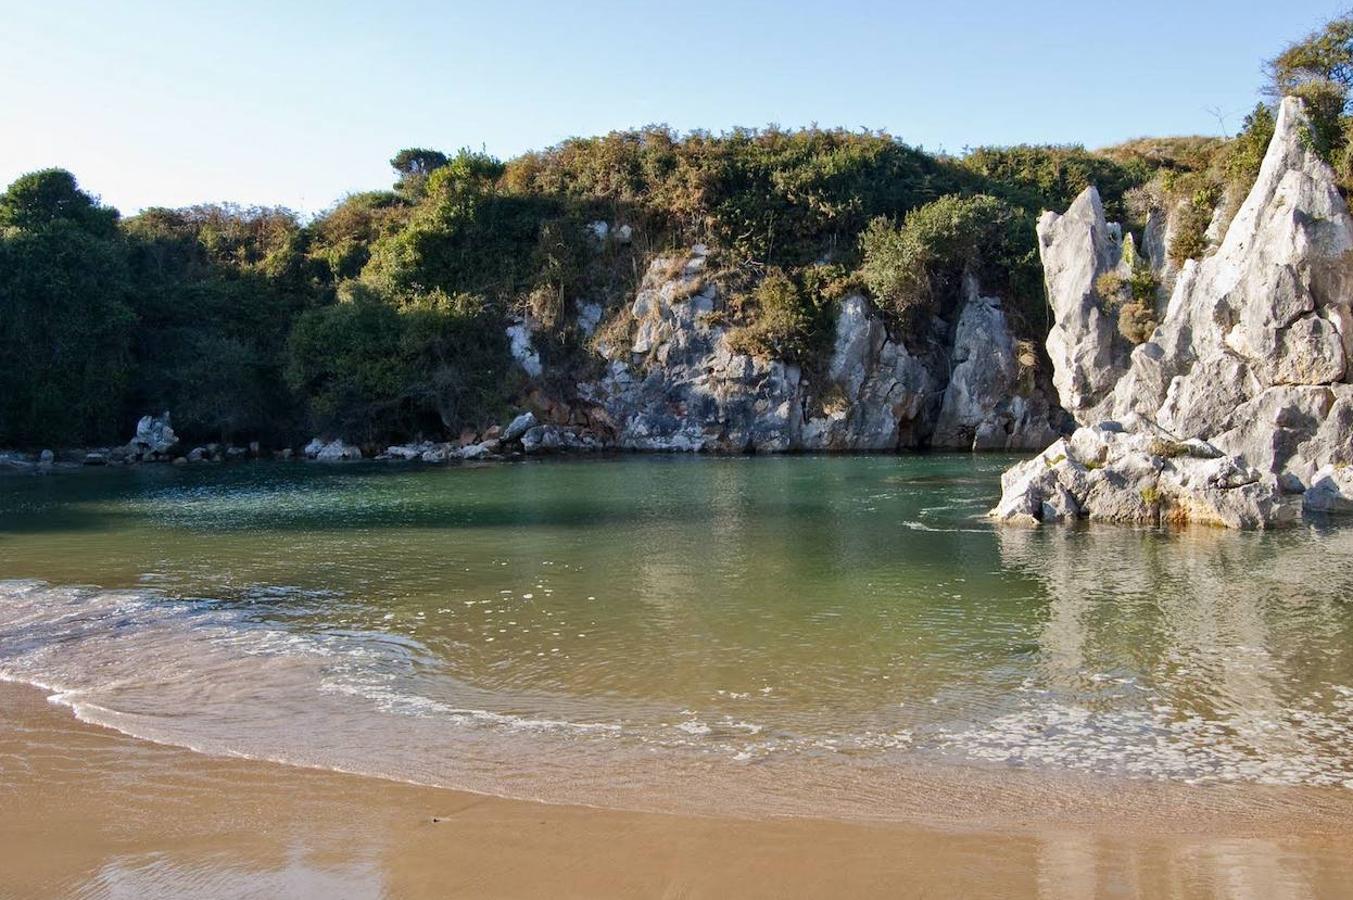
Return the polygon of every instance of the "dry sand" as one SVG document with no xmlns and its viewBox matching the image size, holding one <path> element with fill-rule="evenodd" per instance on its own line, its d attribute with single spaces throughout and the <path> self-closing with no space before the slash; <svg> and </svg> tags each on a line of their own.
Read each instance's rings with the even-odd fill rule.
<svg viewBox="0 0 1353 900">
<path fill-rule="evenodd" d="M 742 820 L 658 815 L 513 801 L 251 760 L 214 758 L 145 742 L 80 722 L 32 688 L 0 683 L 0 897 L 317 897 L 965 897 L 1045 897 L 1136 896 L 1281 898 L 1353 896 L 1353 829 L 1286 821 L 1236 832 L 1181 828 L 1123 829 L 1114 826 L 975 830 L 803 820 Z"/>
</svg>

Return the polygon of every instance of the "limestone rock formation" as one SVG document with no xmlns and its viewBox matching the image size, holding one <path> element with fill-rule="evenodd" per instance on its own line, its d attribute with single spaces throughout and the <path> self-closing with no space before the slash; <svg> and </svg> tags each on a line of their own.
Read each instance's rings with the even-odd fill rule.
<svg viewBox="0 0 1353 900">
<path fill-rule="evenodd" d="M 1120 227 L 1106 221 L 1099 193 L 1091 186 L 1079 195 L 1064 215 L 1046 211 L 1037 224 L 1039 250 L 1044 269 L 1047 294 L 1055 319 L 1045 344 L 1053 366 L 1053 380 L 1062 407 L 1082 424 L 1096 420 L 1116 382 L 1127 371 L 1130 346 L 1119 332 L 1116 317 L 1102 305 L 1095 285 L 1101 276 L 1119 270 L 1123 262 L 1123 241 Z"/>
<path fill-rule="evenodd" d="M 1204 523 L 1239 528 L 1257 528 L 1288 524 L 1300 513 L 1300 497 L 1284 493 L 1278 482 L 1200 439 L 1175 443 L 1146 433 L 1127 433 L 1110 426 L 1089 426 L 1078 429 L 1071 437 L 1059 440 L 1036 457 L 1009 469 L 1002 477 L 1003 497 L 992 513 L 997 520 L 1022 523 L 1065 522 L 1077 519 L 1139 523 Z"/>
<path fill-rule="evenodd" d="M 1045 217 L 1059 232 L 1043 244 L 1049 289 L 1059 321 L 1049 342 L 1064 406 L 1085 426 L 1107 419 L 1121 423 L 1130 435 L 1112 440 L 1099 482 L 1116 473 L 1136 485 L 1121 469 L 1155 468 L 1160 478 L 1158 512 L 1164 519 L 1217 521 L 1239 527 L 1283 524 L 1302 493 L 1311 512 L 1346 509 L 1353 483 L 1341 470 L 1353 461 L 1353 393 L 1347 364 L 1353 341 L 1353 220 L 1335 185 L 1334 172 L 1302 140 L 1308 121 L 1299 100 L 1283 100 L 1272 140 L 1256 182 L 1213 255 L 1182 266 L 1160 325 L 1148 341 L 1135 348 L 1124 371 L 1103 324 L 1109 317 L 1092 292 L 1093 276 L 1112 263 L 1112 233 L 1091 190 L 1081 196 L 1066 217 Z M 1042 506 L 1057 490 L 1030 462 L 1008 473 L 997 518 L 1055 519 Z M 1200 464 L 1159 461 L 1143 441 L 1175 445 L 1199 439 L 1218 449 L 1227 484 L 1213 483 L 1211 468 L 1200 483 L 1194 475 Z M 1054 478 L 1087 516 L 1139 520 L 1138 508 L 1110 511 L 1105 498 L 1086 493 L 1094 486 L 1075 472 L 1075 451 L 1065 453 L 1073 479 Z M 1067 444 L 1092 443 L 1104 429 L 1081 429 Z M 1246 487 L 1244 509 L 1236 507 L 1237 487 Z M 1235 485 L 1234 471 L 1255 479 Z M 1041 463 L 1045 465 L 1056 455 L 1051 447 Z"/>
<path fill-rule="evenodd" d="M 543 368 L 541 358 L 533 343 L 531 329 L 528 322 L 518 321 L 508 326 L 505 331 L 509 341 L 509 350 L 515 362 L 531 377 L 537 377 L 542 374 Z"/>
<path fill-rule="evenodd" d="M 614 432 L 614 444 L 623 449 L 716 452 L 816 450 L 885 451 L 925 445 L 967 449 L 1041 448 L 1056 437 L 1059 412 L 1032 378 L 1032 356 L 1022 360 L 998 300 L 983 296 L 971 281 L 954 325 L 937 320 L 917 350 L 891 337 L 883 320 L 862 295 L 848 296 L 839 304 L 833 348 L 824 373 L 813 384 L 796 364 L 739 353 L 720 315 L 718 284 L 707 276 L 708 252 L 699 244 L 684 258 L 659 258 L 650 266 L 628 313 L 634 337 L 630 348 L 601 345 L 608 366 L 600 379 L 579 386 L 579 397 L 603 411 Z"/>
<path fill-rule="evenodd" d="M 956 325 L 949 375 L 932 444 L 944 447 L 969 447 L 974 450 L 1022 450 L 1043 448 L 1060 435 L 1053 425 L 1059 415 L 1033 379 L 1037 360 L 1032 347 L 1018 347 L 998 299 L 981 296 L 976 281 L 968 279 L 965 289 L 966 299 Z"/>
</svg>

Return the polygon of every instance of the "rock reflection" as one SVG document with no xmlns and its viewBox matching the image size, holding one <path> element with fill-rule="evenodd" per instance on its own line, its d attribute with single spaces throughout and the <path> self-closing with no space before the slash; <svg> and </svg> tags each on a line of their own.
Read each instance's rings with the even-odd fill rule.
<svg viewBox="0 0 1353 900">
<path fill-rule="evenodd" d="M 1350 630 L 1345 604 L 1353 591 L 1353 531 L 1312 531 L 1260 534 L 1198 528 L 1171 532 L 1133 530 L 1110 526 L 1073 530 L 999 530 L 1001 562 L 1039 579 L 1047 592 L 1048 608 L 1035 636 L 1037 660 L 1015 699 L 1015 709 L 986 728 L 962 734 L 958 742 L 983 757 L 1014 762 L 1050 762 L 1075 768 L 1190 780 L 1252 780 L 1271 783 L 1353 784 L 1349 739 L 1353 732 L 1353 690 L 1348 686 Z"/>
</svg>

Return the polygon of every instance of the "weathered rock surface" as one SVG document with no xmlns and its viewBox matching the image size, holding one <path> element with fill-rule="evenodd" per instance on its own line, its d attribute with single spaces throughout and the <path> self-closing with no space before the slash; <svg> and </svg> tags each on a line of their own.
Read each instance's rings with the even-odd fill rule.
<svg viewBox="0 0 1353 900">
<path fill-rule="evenodd" d="M 1260 528 L 1290 524 L 1300 515 L 1301 497 L 1285 493 L 1275 476 L 1246 465 L 1203 441 L 1174 442 L 1143 433 L 1128 433 L 1090 425 L 1077 430 L 1070 438 L 1060 439 L 1036 457 L 1009 469 L 1002 477 L 1003 497 L 991 514 L 999 521 L 1033 524 L 1071 521 L 1079 518 L 1144 524 L 1171 523 L 1200 523 L 1239 528 Z"/>
<path fill-rule="evenodd" d="M 1353 393 L 1348 363 L 1353 341 L 1353 220 L 1335 185 L 1335 174 L 1301 139 L 1308 122 L 1300 102 L 1289 98 L 1281 104 L 1274 136 L 1256 182 L 1213 255 L 1181 267 L 1163 319 L 1150 340 L 1136 347 L 1123 371 L 1101 324 L 1109 317 L 1092 292 L 1081 293 L 1089 278 L 1112 260 L 1111 245 L 1091 238 L 1111 233 L 1091 192 L 1076 200 L 1078 245 L 1061 238 L 1044 247 L 1049 289 L 1059 321 L 1049 341 L 1064 405 L 1086 426 L 1108 418 L 1121 423 L 1131 434 L 1106 441 L 1111 451 L 1099 461 L 1115 479 L 1079 477 L 1080 445 L 1094 446 L 1105 430 L 1082 427 L 1061 451 L 1053 447 L 1039 459 L 1012 469 L 1003 483 L 1005 495 L 993 514 L 1002 519 L 1054 520 L 1061 487 L 1088 517 L 1141 521 L 1157 515 L 1174 520 L 1211 521 L 1236 527 L 1279 525 L 1291 521 L 1302 494 L 1311 513 L 1353 509 L 1353 481 L 1342 472 L 1353 460 Z M 1177 445 L 1193 440 L 1205 441 L 1222 455 L 1205 465 L 1147 453 L 1150 442 Z M 1139 488 L 1159 491 L 1158 509 L 1124 501 L 1125 493 Z M 1068 457 L 1065 463 L 1048 464 L 1060 453 Z M 1091 360 L 1106 361 L 1096 372 Z"/>
<path fill-rule="evenodd" d="M 517 441 L 532 428 L 538 424 L 535 415 L 528 411 L 514 418 L 501 433 L 501 439 L 508 442 Z"/>
<path fill-rule="evenodd" d="M 847 296 L 839 305 L 834 343 L 823 378 L 812 384 L 797 364 L 739 353 L 722 318 L 718 284 L 707 277 L 708 252 L 699 244 L 684 258 L 659 258 L 650 266 L 628 313 L 634 336 L 630 348 L 603 346 L 608 368 L 598 380 L 578 386 L 579 397 L 599 409 L 614 434 L 613 444 L 622 449 L 721 452 L 780 452 L 796 450 L 887 451 L 925 445 L 967 449 L 1039 448 L 1056 437 L 1059 412 L 1035 384 L 1030 369 L 1035 359 L 1021 360 L 998 300 L 981 296 L 971 283 L 955 324 L 936 321 L 922 349 L 913 350 L 890 336 L 883 320 L 862 295 Z"/>
<path fill-rule="evenodd" d="M 340 439 L 326 441 L 321 438 L 315 438 L 304 447 L 303 453 L 306 458 L 322 462 L 335 462 L 362 459 L 362 452 L 359 447 L 347 443 Z"/>
<path fill-rule="evenodd" d="M 509 342 L 509 351 L 516 362 L 530 377 L 537 377 L 542 374 L 543 368 L 541 358 L 533 343 L 531 330 L 527 322 L 516 322 L 507 327 L 506 332 Z"/>
<path fill-rule="evenodd" d="M 127 453 L 134 458 L 156 458 L 167 454 L 180 442 L 172 427 L 170 413 L 166 410 L 161 416 L 144 415 L 138 422 L 134 436 L 127 446 Z"/>
<path fill-rule="evenodd" d="M 1018 348 L 998 299 L 981 296 L 975 281 L 968 280 L 966 300 L 956 326 L 951 357 L 951 372 L 941 405 L 932 445 L 944 447 L 970 447 L 974 450 L 1015 450 L 1043 448 L 1060 435 L 1052 423 L 1057 420 L 1056 410 L 1034 383 L 1035 354 L 1032 347 Z"/>
<path fill-rule="evenodd" d="M 1056 318 L 1045 344 L 1053 365 L 1053 381 L 1062 407 L 1083 424 L 1096 419 L 1111 390 L 1127 369 L 1130 347 L 1119 333 L 1116 316 L 1103 307 L 1095 286 L 1100 276 L 1119 269 L 1123 259 L 1123 241 L 1119 226 L 1107 222 L 1097 189 L 1088 187 L 1063 215 L 1045 211 L 1036 226 L 1049 303 Z"/>
</svg>

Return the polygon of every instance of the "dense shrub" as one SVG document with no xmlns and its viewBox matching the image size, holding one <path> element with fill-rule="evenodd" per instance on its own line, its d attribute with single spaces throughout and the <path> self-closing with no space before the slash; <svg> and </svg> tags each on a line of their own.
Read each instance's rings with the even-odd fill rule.
<svg viewBox="0 0 1353 900">
<path fill-rule="evenodd" d="M 810 276 L 808 285 L 801 285 L 781 269 L 771 269 L 749 294 L 739 298 L 739 311 L 750 323 L 732 330 L 730 340 L 738 351 L 764 358 L 776 358 L 811 366 L 819 364 L 832 335 L 833 321 L 827 286 Z M 815 267 L 806 272 L 818 272 Z"/>
<path fill-rule="evenodd" d="M 125 229 L 134 308 L 139 321 L 133 346 L 136 369 L 132 383 L 130 419 L 137 410 L 172 410 L 177 430 L 188 439 L 215 440 L 290 434 L 297 424 L 296 405 L 288 392 L 278 390 L 287 335 L 295 315 L 315 301 L 304 244 L 305 237 L 293 214 L 278 209 L 201 206 L 182 210 L 151 209 L 127 221 Z"/>
<path fill-rule="evenodd" d="M 495 403 L 505 375 L 507 353 L 501 331 L 481 321 L 485 309 L 478 298 L 434 292 L 402 302 L 392 301 L 358 282 L 344 284 L 339 303 L 301 313 L 290 336 L 286 381 L 306 402 L 310 426 L 319 431 L 371 442 L 425 433 L 440 434 L 469 422 L 480 423 L 499 411 Z"/>
<path fill-rule="evenodd" d="M 1022 145 L 1008 148 L 978 148 L 963 156 L 962 165 L 981 177 L 980 189 L 1004 199 L 1012 205 L 1036 212 L 1044 209 L 1065 210 L 1087 186 L 1096 185 L 1110 220 L 1125 218 L 1123 198 L 1127 191 L 1148 178 L 1151 170 L 1160 166 L 1144 159 L 1125 154 L 1121 160 L 1106 154 L 1091 153 L 1080 147 L 1033 146 Z"/>
<path fill-rule="evenodd" d="M 117 435 L 131 372 L 131 337 L 135 318 L 128 304 L 130 289 L 126 264 L 118 241 L 85 230 L 82 213 L 67 221 L 59 214 L 22 219 L 33 228 L 9 228 L 0 234 L 0 378 L 0 444 L 9 446 L 68 445 L 106 440 Z"/>
<path fill-rule="evenodd" d="M 1241 132 L 1229 145 L 1222 164 L 1227 180 L 1247 191 L 1254 184 L 1275 129 L 1276 124 L 1272 110 L 1265 104 L 1259 103 L 1245 118 Z"/>
<path fill-rule="evenodd" d="M 1116 313 L 1119 332 L 1131 343 L 1140 344 L 1148 340 L 1159 323 L 1156 308 L 1159 283 L 1148 264 L 1137 256 L 1131 243 L 1126 243 L 1123 261 L 1127 274 L 1116 271 L 1104 272 L 1095 282 L 1095 290 L 1109 311 Z"/>
<path fill-rule="evenodd" d="M 967 197 L 948 195 L 909 212 L 899 229 L 883 218 L 872 221 L 860 238 L 863 253 L 862 278 L 876 299 L 902 323 L 913 328 L 930 316 L 941 313 L 944 299 L 956 297 L 965 271 L 980 277 L 1008 252 L 1007 227 L 1017 214 L 1007 203 L 986 195 Z"/>
</svg>

